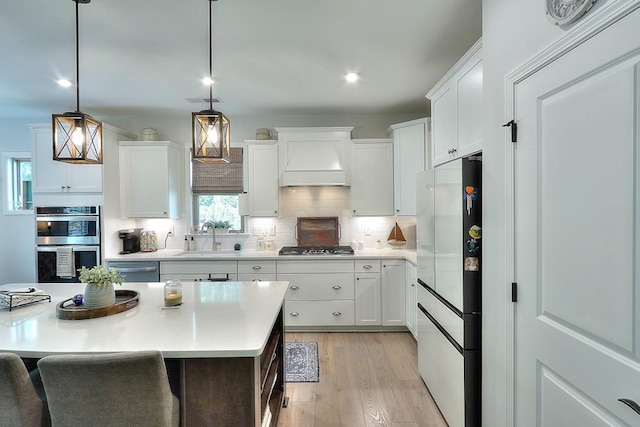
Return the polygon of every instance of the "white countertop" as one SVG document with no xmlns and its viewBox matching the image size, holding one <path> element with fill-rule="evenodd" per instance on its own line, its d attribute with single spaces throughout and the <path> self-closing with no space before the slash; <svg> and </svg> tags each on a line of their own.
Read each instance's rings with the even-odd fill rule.
<svg viewBox="0 0 640 427">
<path fill-rule="evenodd" d="M 105 256 L 105 261 L 142 261 L 195 260 L 261 260 L 270 259 L 275 260 L 334 259 L 338 258 L 343 259 L 374 259 L 378 258 L 399 259 L 404 259 L 416 265 L 416 249 L 370 249 L 356 250 L 354 255 L 278 255 L 278 251 L 266 251 L 248 250 L 244 249 L 239 251 L 230 250 L 212 251 L 198 251 L 186 252 L 182 250 L 164 249 L 153 252 L 141 252 L 123 255 L 118 254 Z"/>
<path fill-rule="evenodd" d="M 93 319 L 73 320 L 61 320 L 56 317 L 56 307 L 62 301 L 84 292 L 85 284 L 12 284 L 0 286 L 0 290 L 8 290 L 32 286 L 43 290 L 53 298 L 51 302 L 41 302 L 28 306 L 12 309 L 0 308 L 0 351 L 9 351 L 24 357 L 37 358 L 52 354 L 73 353 L 102 353 L 147 350 L 151 349 L 160 350 L 165 358 L 224 357 L 252 357 L 262 354 L 270 333 L 284 300 L 288 282 L 183 282 L 183 304 L 177 308 L 165 309 L 163 301 L 163 283 L 124 283 L 121 287 L 116 285 L 116 289 L 137 290 L 140 294 L 140 301 L 137 307 L 121 313 Z"/>
</svg>

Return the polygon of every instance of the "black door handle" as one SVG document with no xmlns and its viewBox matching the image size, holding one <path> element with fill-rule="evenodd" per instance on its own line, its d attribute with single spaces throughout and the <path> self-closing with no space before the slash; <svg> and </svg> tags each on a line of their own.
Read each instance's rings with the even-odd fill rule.
<svg viewBox="0 0 640 427">
<path fill-rule="evenodd" d="M 638 414 L 640 415 L 640 405 L 639 405 L 634 401 L 630 399 L 623 398 L 619 398 L 618 400 L 629 407 Z"/>
</svg>

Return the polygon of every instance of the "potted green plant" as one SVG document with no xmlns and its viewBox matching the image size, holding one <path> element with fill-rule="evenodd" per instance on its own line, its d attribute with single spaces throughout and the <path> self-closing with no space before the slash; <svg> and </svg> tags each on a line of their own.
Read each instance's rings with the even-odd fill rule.
<svg viewBox="0 0 640 427">
<path fill-rule="evenodd" d="M 231 223 L 227 220 L 217 220 L 213 222 L 214 229 L 217 235 L 218 234 L 226 234 L 231 227 Z"/>
<path fill-rule="evenodd" d="M 96 266 L 89 269 L 83 266 L 79 271 L 79 280 L 86 284 L 85 291 L 83 298 L 83 303 L 86 308 L 94 308 L 112 305 L 115 303 L 115 291 L 114 284 L 122 285 L 124 281 L 124 277 L 113 268 L 109 269 L 102 266 Z"/>
</svg>

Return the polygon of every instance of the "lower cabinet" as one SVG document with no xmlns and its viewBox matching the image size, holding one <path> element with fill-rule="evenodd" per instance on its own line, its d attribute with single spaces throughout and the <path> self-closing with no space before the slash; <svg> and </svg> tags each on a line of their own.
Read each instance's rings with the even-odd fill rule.
<svg viewBox="0 0 640 427">
<path fill-rule="evenodd" d="M 406 325 L 408 330 L 412 333 L 413 337 L 417 340 L 417 266 L 409 262 L 406 262 L 406 285 L 405 308 Z"/>
<path fill-rule="evenodd" d="M 234 281 L 238 279 L 238 265 L 237 261 L 162 261 L 160 264 L 160 280 L 165 281 L 169 279 L 179 279 L 183 281 L 216 281 L 227 280 Z"/>
<path fill-rule="evenodd" d="M 381 290 L 380 267 L 381 264 L 379 260 L 369 260 L 365 261 L 355 261 L 355 324 L 359 326 L 377 326 L 381 325 Z"/>
<path fill-rule="evenodd" d="M 284 315 L 286 327 L 305 327 L 348 326 L 354 325 L 354 262 L 350 260 L 291 260 L 291 261 L 277 261 L 277 281 L 289 281 L 289 288 L 285 297 L 285 311 Z"/>
<path fill-rule="evenodd" d="M 405 318 L 405 298 L 406 276 L 405 265 L 406 261 L 402 260 L 383 260 L 382 265 L 381 290 L 382 290 L 382 326 L 399 326 L 406 327 Z"/>
</svg>

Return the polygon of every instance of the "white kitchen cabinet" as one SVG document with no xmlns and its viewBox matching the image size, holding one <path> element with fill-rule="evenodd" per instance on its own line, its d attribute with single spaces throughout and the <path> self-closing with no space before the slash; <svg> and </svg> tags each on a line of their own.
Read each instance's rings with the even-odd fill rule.
<svg viewBox="0 0 640 427">
<path fill-rule="evenodd" d="M 381 301 L 381 295 L 380 260 L 355 260 L 355 324 L 359 326 L 378 326 L 382 324 Z"/>
<path fill-rule="evenodd" d="M 405 305 L 406 269 L 404 260 L 383 260 L 382 265 L 381 287 L 382 293 L 382 326 L 398 326 L 405 327 Z"/>
<path fill-rule="evenodd" d="M 259 141 L 246 141 L 248 154 L 247 157 L 247 178 L 248 182 L 247 195 L 247 214 L 250 216 L 263 217 L 278 217 L 279 201 L 278 196 L 279 192 L 278 177 L 278 150 L 277 141 L 271 141 L 261 140 Z"/>
<path fill-rule="evenodd" d="M 389 129 L 393 137 L 393 159 L 394 181 L 394 215 L 416 215 L 416 174 L 425 170 L 430 162 L 425 161 L 425 152 L 428 152 L 428 134 L 430 126 L 430 119 L 425 118 L 392 125 Z"/>
<path fill-rule="evenodd" d="M 482 61 L 481 40 L 479 40 L 469 50 L 429 92 L 426 97 L 431 100 L 431 110 L 432 114 L 431 131 L 432 166 L 444 163 L 453 159 L 466 156 L 482 150 Z"/>
<path fill-rule="evenodd" d="M 289 281 L 289 288 L 285 296 L 285 327 L 313 327 L 354 326 L 354 260 L 277 260 L 277 281 Z"/>
<path fill-rule="evenodd" d="M 406 262 L 406 284 L 405 307 L 406 326 L 412 334 L 417 341 L 417 266 L 409 262 Z"/>
<path fill-rule="evenodd" d="M 182 148 L 180 144 L 169 141 L 121 141 L 119 149 L 120 157 L 120 182 L 121 214 L 122 218 L 178 218 L 180 213 L 180 188 L 181 178 Z"/>
<path fill-rule="evenodd" d="M 178 261 L 160 261 L 160 280 L 165 281 L 169 279 L 176 278 L 185 281 L 201 281 L 225 279 L 227 278 L 232 281 L 237 280 L 238 266 L 238 261 L 226 261 L 216 260 L 198 261 L 186 260 Z"/>
<path fill-rule="evenodd" d="M 103 187 L 102 182 L 103 166 L 99 164 L 72 164 L 53 160 L 52 130 L 50 126 L 31 127 L 31 134 L 33 142 L 33 193 L 102 193 Z"/>
<path fill-rule="evenodd" d="M 351 158 L 352 168 L 351 191 L 352 212 L 354 216 L 388 216 L 393 215 L 393 205 L 394 197 L 393 192 L 394 182 L 393 159 L 393 139 L 361 139 L 359 140 L 351 140 Z"/>
<path fill-rule="evenodd" d="M 266 260 L 256 261 L 242 260 L 238 262 L 238 281 L 276 281 L 276 260 Z"/>
</svg>

